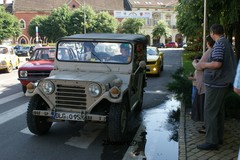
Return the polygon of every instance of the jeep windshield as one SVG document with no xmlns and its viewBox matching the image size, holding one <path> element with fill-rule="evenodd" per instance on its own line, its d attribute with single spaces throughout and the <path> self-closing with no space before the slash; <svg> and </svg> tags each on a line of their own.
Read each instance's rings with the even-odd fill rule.
<svg viewBox="0 0 240 160">
<path fill-rule="evenodd" d="M 85 63 L 114 63 L 127 64 L 131 62 L 132 58 L 132 45 L 129 43 L 109 42 L 85 42 L 81 42 L 63 41 L 65 42 L 60 42 L 58 43 L 57 58 L 58 61 L 69 61 Z"/>
</svg>

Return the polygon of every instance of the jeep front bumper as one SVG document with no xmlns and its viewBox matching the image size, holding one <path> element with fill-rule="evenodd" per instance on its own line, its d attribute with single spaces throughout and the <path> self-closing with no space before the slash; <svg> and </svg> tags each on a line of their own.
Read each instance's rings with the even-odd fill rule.
<svg viewBox="0 0 240 160">
<path fill-rule="evenodd" d="M 65 112 L 55 111 L 37 110 L 33 110 L 32 114 L 36 116 L 43 116 L 51 118 L 54 122 L 54 120 L 59 120 L 76 121 L 91 121 L 106 122 L 106 116 L 102 115 L 89 114 L 82 110 L 78 112 Z"/>
</svg>

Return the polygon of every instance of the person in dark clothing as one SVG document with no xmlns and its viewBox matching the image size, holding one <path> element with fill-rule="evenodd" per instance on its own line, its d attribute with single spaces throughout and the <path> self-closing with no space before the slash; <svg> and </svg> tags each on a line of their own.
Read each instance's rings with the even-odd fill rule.
<svg viewBox="0 0 240 160">
<path fill-rule="evenodd" d="M 205 143 L 197 145 L 197 148 L 203 150 L 218 150 L 218 145 L 223 143 L 224 127 L 224 100 L 226 95 L 229 90 L 229 86 L 233 83 L 236 70 L 236 63 L 232 46 L 228 40 L 224 36 L 224 30 L 223 26 L 218 24 L 213 24 L 210 29 L 210 34 L 215 43 L 213 47 L 213 50 L 207 62 L 198 62 L 199 68 L 204 69 L 203 81 L 205 85 L 206 89 L 204 105 L 204 115 L 206 131 L 205 139 Z"/>
</svg>

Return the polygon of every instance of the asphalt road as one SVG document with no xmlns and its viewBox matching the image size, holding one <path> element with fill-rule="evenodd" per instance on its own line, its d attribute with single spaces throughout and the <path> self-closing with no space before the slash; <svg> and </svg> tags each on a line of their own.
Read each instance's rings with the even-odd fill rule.
<svg viewBox="0 0 240 160">
<path fill-rule="evenodd" d="M 181 66 L 181 54 L 182 50 L 178 49 L 162 49 L 165 55 L 164 66 L 164 70 L 159 77 L 149 76 L 147 83 L 148 85 L 145 89 L 143 108 L 143 112 L 139 114 L 133 115 L 129 121 L 130 129 L 126 141 L 120 144 L 112 144 L 107 141 L 107 133 L 105 124 L 100 125 L 93 123 L 89 123 L 85 124 L 81 123 L 71 124 L 67 123 L 55 123 L 48 134 L 44 136 L 36 136 L 29 132 L 26 122 L 26 110 L 30 98 L 23 95 L 20 83 L 17 79 L 17 70 L 15 70 L 11 73 L 0 73 L 0 142 L 0 160 L 43 160 L 51 160 L 55 159 L 62 160 L 70 159 L 107 160 L 113 160 L 129 159 L 130 154 L 134 151 L 134 146 L 141 146 L 140 145 L 132 142 L 137 142 L 138 135 L 141 133 L 147 133 L 146 140 L 140 152 L 134 155 L 136 160 L 139 155 L 146 155 L 148 160 L 158 159 L 164 156 L 164 159 L 175 159 L 177 157 L 171 158 L 173 148 L 170 147 L 174 145 L 176 151 L 178 147 L 176 142 L 168 148 L 164 147 L 163 143 L 157 144 L 153 144 L 156 138 L 161 138 L 163 132 L 166 128 L 160 124 L 160 119 L 165 118 L 154 114 L 157 113 L 162 113 L 163 111 L 169 111 L 169 106 L 178 104 L 170 97 L 171 94 L 166 90 L 166 85 L 171 79 L 171 75 L 175 70 Z M 158 126 L 158 129 L 151 128 L 151 126 Z M 153 133 L 152 129 L 156 130 Z"/>
</svg>

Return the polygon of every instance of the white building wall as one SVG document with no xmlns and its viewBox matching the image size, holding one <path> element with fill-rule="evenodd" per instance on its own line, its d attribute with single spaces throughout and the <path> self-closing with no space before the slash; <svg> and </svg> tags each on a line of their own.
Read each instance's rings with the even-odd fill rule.
<svg viewBox="0 0 240 160">
<path fill-rule="evenodd" d="M 156 9 L 152 9 L 142 8 L 140 10 L 144 11 L 149 10 L 147 11 L 152 11 L 152 14 L 156 14 L 156 13 L 160 14 L 160 19 L 158 20 L 163 20 L 167 22 L 169 21 L 167 18 L 167 17 L 171 17 L 170 20 L 170 33 L 172 40 L 170 41 L 176 41 L 176 39 L 175 38 L 178 33 L 177 29 L 176 28 L 176 14 L 173 8 L 167 8 L 169 9 L 164 8 L 160 9 L 162 8 L 157 9 L 157 12 Z M 146 18 L 146 23 L 141 30 L 141 32 L 145 34 L 150 36 L 150 45 L 154 44 L 153 43 L 153 40 L 152 31 L 154 27 L 154 20 L 153 18 L 148 20 Z M 161 43 L 166 43 L 166 41 L 167 37 L 162 36 L 160 40 Z M 133 11 L 140 11 L 136 8 L 132 8 Z M 148 23 L 147 22 L 147 21 L 151 23 L 150 24 Z"/>
</svg>

